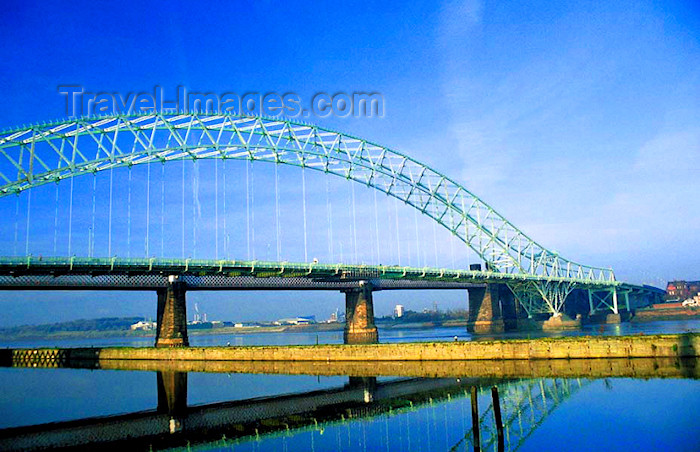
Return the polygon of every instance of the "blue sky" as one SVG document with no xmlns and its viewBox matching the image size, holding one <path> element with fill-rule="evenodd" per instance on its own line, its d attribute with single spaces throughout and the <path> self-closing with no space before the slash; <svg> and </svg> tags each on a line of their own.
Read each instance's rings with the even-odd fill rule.
<svg viewBox="0 0 700 452">
<path fill-rule="evenodd" d="M 57 85 L 79 84 L 89 91 L 131 92 L 151 90 L 156 84 L 173 91 L 179 84 L 198 92 L 295 92 L 308 99 L 318 92 L 380 91 L 386 101 L 384 118 L 308 118 L 315 123 L 370 139 L 412 156 L 455 178 L 542 244 L 577 262 L 614 267 L 619 279 L 662 286 L 671 278 L 699 279 L 700 171 L 700 7 L 691 0 L 659 2 L 500 2 L 482 1 L 319 4 L 307 2 L 243 2 L 215 5 L 140 2 L 98 5 L 91 3 L 32 5 L 22 2 L 6 2 L 0 34 L 0 85 L 4 98 L 0 127 L 5 128 L 64 117 L 64 99 L 57 93 Z M 154 315 L 153 294 L 1 294 L 0 299 L 7 307 L 3 325 L 113 315 Z M 343 302 L 341 294 L 231 294 L 192 294 L 212 317 L 231 319 L 273 318 L 306 313 L 325 317 Z M 464 307 L 464 293 L 379 293 L 376 311 L 388 314 L 395 302 L 420 310 L 438 299 L 443 307 Z M 272 204 L 272 171 L 257 170 L 260 209 Z M 54 191 L 48 190 L 35 201 L 50 223 Z M 372 193 L 357 189 L 359 207 L 369 209 Z M 14 215 L 15 201 L 2 200 L 2 213 Z M 298 186 L 298 173 L 282 175 L 287 186 Z M 283 245 L 298 255 L 297 240 Z M 63 307 L 58 316 L 48 313 L 58 303 Z M 441 240 L 440 259 L 450 260 Z M 4 240 L 2 254 L 11 254 L 9 241 Z M 202 178 L 202 193 L 207 193 L 208 181 Z M 294 204 L 285 202 L 283 208 L 294 210 Z M 327 247 L 319 239 L 314 246 Z"/>
</svg>

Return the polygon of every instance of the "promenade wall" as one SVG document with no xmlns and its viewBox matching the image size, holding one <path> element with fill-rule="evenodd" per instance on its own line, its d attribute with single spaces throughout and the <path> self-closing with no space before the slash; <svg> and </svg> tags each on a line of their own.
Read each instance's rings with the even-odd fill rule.
<svg viewBox="0 0 700 452">
<path fill-rule="evenodd" d="M 219 361 L 315 361 L 320 362 L 347 361 L 433 361 L 482 360 L 594 359 L 599 358 L 670 358 L 697 357 L 700 353 L 700 333 L 624 336 L 587 336 L 560 338 L 546 338 L 523 340 L 407 343 L 344 345 L 274 346 L 151 348 L 121 348 L 117 347 L 70 349 L 10 349 L 0 350 L 0 361 L 11 363 L 23 363 L 80 360 L 93 360 L 101 362 L 111 360 Z"/>
</svg>

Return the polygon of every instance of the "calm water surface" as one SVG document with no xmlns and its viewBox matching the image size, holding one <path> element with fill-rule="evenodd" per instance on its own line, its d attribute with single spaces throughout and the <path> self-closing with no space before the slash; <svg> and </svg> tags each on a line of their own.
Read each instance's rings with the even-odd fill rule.
<svg viewBox="0 0 700 452">
<path fill-rule="evenodd" d="M 584 451 L 619 450 L 697 451 L 700 437 L 697 421 L 700 411 L 700 381 L 689 379 L 632 379 L 628 378 L 574 379 L 549 378 L 545 379 L 474 380 L 479 387 L 477 394 L 482 450 L 496 450 L 497 439 L 493 412 L 492 385 L 498 388 L 504 426 L 504 450 L 577 450 Z M 182 438 L 180 445 L 160 442 L 131 444 L 127 447 L 134 450 L 176 446 L 190 449 L 259 451 L 296 450 L 332 451 L 474 450 L 469 388 L 456 380 L 388 378 L 370 382 L 367 387 L 378 396 L 410 382 L 412 394 L 397 390 L 398 397 L 363 405 L 361 393 L 356 402 L 333 405 L 312 413 L 258 422 L 246 432 L 235 424 L 209 437 Z M 81 419 L 88 426 L 104 421 L 96 417 L 140 412 L 155 413 L 160 406 L 158 394 L 159 381 L 155 372 L 70 369 L 44 369 L 0 368 L 0 380 L 6 389 L 0 393 L 0 428 L 13 427 Z M 192 410 L 207 406 L 219 406 L 221 402 L 237 401 L 252 406 L 269 400 L 282 401 L 282 395 L 298 394 L 292 405 L 312 394 L 357 390 L 357 384 L 347 377 L 190 373 L 186 375 L 186 391 L 181 395 Z M 434 383 L 448 381 L 447 389 L 433 390 Z M 0 429 L 0 445 L 4 433 Z"/>
<path fill-rule="evenodd" d="M 477 379 L 466 375 L 443 379 L 392 377 L 365 377 L 264 374 L 30 368 L 0 368 L 0 451 L 8 438 L 16 436 L 17 428 L 55 423 L 37 428 L 42 436 L 48 430 L 79 426 L 82 430 L 69 434 L 75 436 L 100 428 L 115 415 L 126 421 L 119 430 L 138 436 L 133 419 L 154 419 L 175 432 L 119 444 L 118 449 L 143 450 L 153 449 L 270 451 L 285 450 L 335 451 L 474 450 L 470 389 L 476 387 L 481 450 L 499 450 L 491 388 L 496 386 L 502 414 L 504 450 L 657 451 L 700 451 L 700 380 L 682 375 L 698 375 L 691 366 L 689 372 L 671 372 L 672 378 L 575 378 Z M 193 345 L 304 344 L 342 342 L 342 332 L 222 335 L 191 336 Z M 699 331 L 700 321 L 683 321 L 612 325 L 567 334 L 624 334 Z M 470 339 L 462 328 L 416 330 L 383 330 L 380 334 L 383 342 Z M 26 342 L 25 346 L 152 345 L 150 337 L 106 340 Z M 179 423 L 197 422 L 208 411 L 218 423 L 231 418 L 230 422 L 186 433 L 177 431 Z M 262 418 L 244 422 L 236 419 L 244 413 L 263 413 Z M 296 414 L 282 416 L 275 410 L 292 408 Z M 682 365 L 696 366 L 696 361 Z"/>
<path fill-rule="evenodd" d="M 581 330 L 561 332 L 512 332 L 491 336 L 479 336 L 473 339 L 465 327 L 397 329 L 387 329 L 379 326 L 380 341 L 385 343 L 427 341 L 452 341 L 456 337 L 460 340 L 477 340 L 572 336 L 589 335 L 622 335 L 700 332 L 700 319 L 696 320 L 666 321 L 638 323 L 624 323 L 617 325 L 597 325 L 585 326 Z M 306 345 L 318 343 L 323 344 L 340 344 L 343 340 L 343 331 L 307 332 L 224 334 L 190 334 L 190 345 L 195 346 L 223 346 L 229 344 L 233 346 L 254 345 Z M 153 347 L 154 337 L 113 337 L 111 338 L 63 339 L 43 339 L 0 342 L 0 347 L 95 347 L 112 346 Z"/>
</svg>

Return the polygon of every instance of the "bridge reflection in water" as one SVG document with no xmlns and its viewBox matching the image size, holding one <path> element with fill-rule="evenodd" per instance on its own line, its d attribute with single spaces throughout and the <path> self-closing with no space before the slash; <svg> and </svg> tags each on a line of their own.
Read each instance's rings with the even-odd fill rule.
<svg viewBox="0 0 700 452">
<path fill-rule="evenodd" d="M 345 386 L 302 393 L 190 406 L 188 400 L 188 369 L 166 363 L 129 361 L 99 363 L 100 368 L 154 369 L 158 396 L 156 409 L 122 415 L 93 418 L 0 430 L 0 450 L 17 450 L 64 447 L 137 449 L 162 448 L 186 446 L 204 449 L 235 446 L 236 449 L 289 450 L 411 450 L 419 445 L 441 450 L 517 450 L 555 409 L 581 388 L 592 381 L 588 377 L 697 377 L 695 362 L 647 359 L 638 360 L 578 360 L 570 362 L 571 369 L 550 370 L 549 377 L 542 366 L 539 372 L 544 378 L 525 378 L 505 369 L 499 377 L 495 366 L 485 369 L 494 376 L 426 378 L 435 368 L 426 363 L 404 363 L 403 377 L 389 379 L 366 375 L 370 372 L 354 362 L 352 370 L 336 368 L 322 370 L 312 364 L 297 363 L 291 373 L 351 375 Z M 244 363 L 219 363 L 218 372 L 269 372 L 271 369 L 251 369 Z M 466 370 L 447 365 L 443 374 Z M 556 373 L 562 373 L 569 378 L 557 378 Z M 11 363 L 17 368 L 27 363 Z M 197 363 L 191 363 L 191 370 L 195 370 Z M 276 373 L 288 373 L 279 368 Z"/>
<path fill-rule="evenodd" d="M 406 429 L 399 438 L 391 434 L 367 437 L 367 422 L 396 420 L 400 429 L 403 416 L 426 416 L 433 424 L 444 422 L 443 426 L 427 426 L 428 431 L 463 431 L 464 435 L 452 447 L 479 450 L 474 441 L 475 435 L 467 414 L 455 418 L 446 416 L 448 409 L 467 413 L 477 405 L 477 399 L 469 397 L 472 390 L 481 400 L 482 408 L 476 419 L 481 432 L 481 444 L 485 451 L 495 446 L 501 430 L 499 450 L 517 448 L 554 408 L 585 383 L 580 380 L 549 379 L 501 381 L 469 378 L 407 379 L 379 382 L 373 377 L 350 377 L 345 387 L 297 394 L 194 406 L 187 406 L 187 372 L 157 372 L 158 407 L 154 410 L 128 414 L 0 430 L 0 448 L 4 450 L 20 450 L 65 447 L 93 447 L 97 445 L 125 448 L 157 448 L 197 443 L 205 444 L 214 441 L 219 445 L 274 441 L 304 433 L 307 440 L 313 442 L 316 435 L 323 435 L 326 430 L 344 428 L 342 439 L 339 431 L 337 440 L 349 446 L 361 443 L 363 450 L 386 449 L 402 449 L 404 445 L 417 444 L 425 440 L 420 429 Z M 504 424 L 502 429 L 495 422 L 491 385 L 497 385 Z M 313 449 L 311 444 L 296 445 L 307 450 Z"/>
</svg>

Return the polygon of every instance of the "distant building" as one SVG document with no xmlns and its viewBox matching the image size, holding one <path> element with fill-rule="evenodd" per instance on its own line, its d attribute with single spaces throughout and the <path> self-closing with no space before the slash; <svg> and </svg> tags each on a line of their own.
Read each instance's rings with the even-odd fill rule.
<svg viewBox="0 0 700 452">
<path fill-rule="evenodd" d="M 317 323 L 315 317 L 316 316 L 307 316 L 305 317 L 297 317 L 297 324 L 301 325 L 304 324 L 313 324 Z"/>
<path fill-rule="evenodd" d="M 329 319 L 328 319 L 327 323 L 341 323 L 345 321 L 345 314 L 338 309 L 335 309 L 337 310 L 332 313 L 331 314 Z"/>
<path fill-rule="evenodd" d="M 317 323 L 315 317 L 316 316 L 301 316 L 294 318 L 290 318 L 280 319 L 274 323 L 281 325 L 304 325 L 313 324 Z"/>
<path fill-rule="evenodd" d="M 394 317 L 397 318 L 403 317 L 404 313 L 404 306 L 399 304 L 396 304 L 394 310 Z"/>
<path fill-rule="evenodd" d="M 260 325 L 255 322 L 237 322 L 232 324 L 232 326 L 236 328 L 253 327 L 260 327 Z"/>
<path fill-rule="evenodd" d="M 130 329 L 134 331 L 139 330 L 145 330 L 143 331 L 151 330 L 155 330 L 157 326 L 156 322 L 144 321 L 140 321 L 130 326 Z"/>
<path fill-rule="evenodd" d="M 336 312 L 331 313 L 328 323 L 337 323 L 338 321 L 338 310 L 334 311 Z"/>
<path fill-rule="evenodd" d="M 668 282 L 666 293 L 667 291 L 666 300 L 685 300 L 691 298 L 700 292 L 700 281 L 689 281 L 677 280 Z"/>
</svg>

